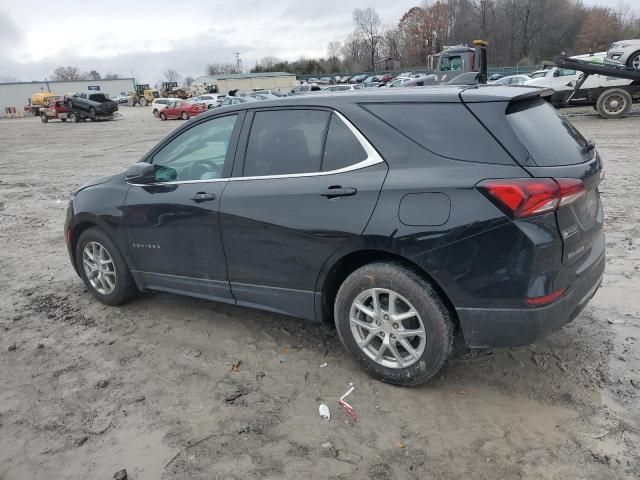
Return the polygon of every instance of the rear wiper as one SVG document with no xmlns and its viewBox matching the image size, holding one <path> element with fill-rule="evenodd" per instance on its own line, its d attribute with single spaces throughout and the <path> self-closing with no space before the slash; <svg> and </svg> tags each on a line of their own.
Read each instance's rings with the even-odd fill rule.
<svg viewBox="0 0 640 480">
<path fill-rule="evenodd" d="M 595 146 L 595 142 L 588 140 L 585 144 L 582 149 L 582 153 L 587 153 L 594 149 L 596 145 Z"/>
</svg>

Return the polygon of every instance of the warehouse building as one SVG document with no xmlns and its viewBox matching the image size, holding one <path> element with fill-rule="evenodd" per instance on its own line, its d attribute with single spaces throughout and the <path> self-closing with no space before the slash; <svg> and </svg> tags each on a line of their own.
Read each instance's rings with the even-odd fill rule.
<svg viewBox="0 0 640 480">
<path fill-rule="evenodd" d="M 0 111 L 4 111 L 4 107 L 16 107 L 19 111 L 28 103 L 31 96 L 36 93 L 49 92 L 62 95 L 90 89 L 97 90 L 110 95 L 115 95 L 129 92 L 135 89 L 135 82 L 133 78 L 124 78 L 112 80 L 94 80 L 60 81 L 24 82 L 4 83 L 0 83 Z"/>
<path fill-rule="evenodd" d="M 215 91 L 226 94 L 231 90 L 237 89 L 243 91 L 248 91 L 262 89 L 289 91 L 300 83 L 294 74 L 283 72 L 267 72 L 265 73 L 235 74 L 203 76 L 196 78 L 190 87 L 196 95 L 207 93 L 211 93 Z"/>
</svg>

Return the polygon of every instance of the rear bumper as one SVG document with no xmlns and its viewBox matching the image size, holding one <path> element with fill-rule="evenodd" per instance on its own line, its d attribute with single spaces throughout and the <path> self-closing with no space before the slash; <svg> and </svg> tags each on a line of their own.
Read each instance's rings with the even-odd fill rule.
<svg viewBox="0 0 640 480">
<path fill-rule="evenodd" d="M 543 338 L 553 331 L 570 322 L 580 313 L 596 292 L 600 285 L 605 266 L 605 256 L 603 251 L 601 256 L 570 286 L 568 292 L 559 300 L 547 306 L 517 309 L 463 308 L 456 308 L 457 313 L 467 346 L 471 348 L 490 348 L 524 346 L 533 343 Z"/>
</svg>

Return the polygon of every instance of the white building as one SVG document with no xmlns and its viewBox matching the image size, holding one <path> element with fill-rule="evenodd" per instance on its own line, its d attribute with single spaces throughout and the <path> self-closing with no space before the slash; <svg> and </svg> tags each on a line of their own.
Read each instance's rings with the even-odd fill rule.
<svg viewBox="0 0 640 480">
<path fill-rule="evenodd" d="M 25 82 L 5 83 L 0 83 L 0 113 L 6 107 L 15 107 L 20 110 L 29 103 L 31 96 L 36 93 L 47 92 L 62 95 L 90 89 L 97 90 L 110 95 L 114 95 L 129 92 L 135 89 L 135 82 L 133 78 L 123 78 L 112 80 L 95 80 L 61 81 Z"/>
<path fill-rule="evenodd" d="M 300 84 L 294 74 L 283 72 L 266 72 L 264 73 L 232 74 L 225 74 L 206 76 L 200 76 L 193 81 L 191 88 L 197 96 L 206 93 L 212 93 L 213 88 L 217 88 L 217 92 L 225 94 L 230 90 L 237 89 L 243 91 L 247 91 L 263 89 L 287 91 Z"/>
</svg>

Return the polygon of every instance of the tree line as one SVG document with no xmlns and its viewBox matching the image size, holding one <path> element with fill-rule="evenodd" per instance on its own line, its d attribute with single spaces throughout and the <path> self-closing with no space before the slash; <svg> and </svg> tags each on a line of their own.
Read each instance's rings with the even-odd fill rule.
<svg viewBox="0 0 640 480">
<path fill-rule="evenodd" d="M 441 51 L 445 45 L 469 44 L 475 39 L 489 40 L 488 61 L 493 66 L 531 65 L 551 60 L 561 52 L 576 54 L 605 51 L 612 42 L 623 39 L 640 38 L 640 16 L 627 5 L 622 4 L 616 9 L 599 6 L 586 6 L 579 0 L 431 0 L 407 10 L 394 25 L 386 26 L 374 8 L 356 9 L 352 12 L 354 30 L 343 39 L 331 41 L 327 47 L 327 56 L 320 58 L 301 58 L 295 61 L 288 61 L 269 56 L 257 62 L 252 72 L 284 71 L 299 74 L 314 74 L 363 71 L 376 71 L 376 60 L 390 58 L 399 62 L 400 68 L 425 67 L 429 62 L 429 57 Z"/>
</svg>

